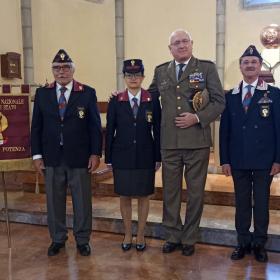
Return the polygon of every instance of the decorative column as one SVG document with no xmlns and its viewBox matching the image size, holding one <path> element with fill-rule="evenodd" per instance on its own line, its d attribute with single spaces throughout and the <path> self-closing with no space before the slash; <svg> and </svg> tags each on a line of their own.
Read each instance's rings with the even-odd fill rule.
<svg viewBox="0 0 280 280">
<path fill-rule="evenodd" d="M 226 1 L 224 0 L 217 0 L 216 3 L 216 62 L 218 71 L 222 84 L 224 84 L 224 74 L 225 54 L 225 19 L 226 5 Z"/>
<path fill-rule="evenodd" d="M 223 86 L 224 84 L 224 75 L 225 55 L 225 21 L 226 5 L 226 1 L 224 0 L 216 0 L 216 63 L 219 76 Z M 215 166 L 213 171 L 214 173 L 218 172 L 219 160 L 219 128 L 220 122 L 219 120 L 214 122 L 213 135 L 214 160 L 214 162 Z"/>
<path fill-rule="evenodd" d="M 24 83 L 29 84 L 35 83 L 34 82 L 34 74 L 33 53 L 33 48 L 32 27 L 32 23 L 31 4 L 31 0 L 21 0 L 21 10 L 22 30 L 23 52 L 24 77 Z"/>
<path fill-rule="evenodd" d="M 116 72 L 117 78 L 116 76 L 117 84 L 117 90 L 120 90 L 124 88 L 122 69 L 122 65 L 124 58 L 124 0 L 115 0 L 115 29 L 116 49 Z"/>
</svg>

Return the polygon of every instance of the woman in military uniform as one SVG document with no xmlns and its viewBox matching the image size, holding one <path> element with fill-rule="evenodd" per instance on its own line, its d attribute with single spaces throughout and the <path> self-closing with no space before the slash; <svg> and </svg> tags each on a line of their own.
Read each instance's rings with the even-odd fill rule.
<svg viewBox="0 0 280 280">
<path fill-rule="evenodd" d="M 105 162 L 113 171 L 115 192 L 120 195 L 120 207 L 121 213 L 124 223 L 125 235 L 122 244 L 122 249 L 127 252 L 132 246 L 132 198 L 138 198 L 138 224 L 136 248 L 139 252 L 145 250 L 146 246 L 144 235 L 144 231 L 149 209 L 149 198 L 154 192 L 155 171 L 159 169 L 161 160 L 160 151 L 160 126 L 161 110 L 159 100 L 153 96 L 147 91 L 140 87 L 144 78 L 144 67 L 140 59 L 131 59 L 123 61 L 123 71 L 124 79 L 127 89 L 112 98 L 109 103 L 107 114 L 106 142 L 105 155 Z"/>
</svg>

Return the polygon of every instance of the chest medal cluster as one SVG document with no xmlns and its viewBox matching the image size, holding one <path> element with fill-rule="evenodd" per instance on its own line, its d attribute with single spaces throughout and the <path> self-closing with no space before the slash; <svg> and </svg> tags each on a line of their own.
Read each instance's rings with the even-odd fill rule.
<svg viewBox="0 0 280 280">
<path fill-rule="evenodd" d="M 204 98 L 203 91 L 199 88 L 199 84 L 203 82 L 204 82 L 203 73 L 201 72 L 194 72 L 189 75 L 189 78 L 190 88 L 194 89 L 194 93 L 192 96 L 192 100 L 191 98 L 190 102 L 195 112 L 200 111 L 203 106 L 204 105 L 206 100 Z"/>
<path fill-rule="evenodd" d="M 259 106 L 260 114 L 263 118 L 265 118 L 269 117 L 271 112 L 270 111 L 270 104 L 274 102 L 268 97 L 268 93 L 270 92 L 265 92 L 263 96 L 258 102 Z"/>
</svg>

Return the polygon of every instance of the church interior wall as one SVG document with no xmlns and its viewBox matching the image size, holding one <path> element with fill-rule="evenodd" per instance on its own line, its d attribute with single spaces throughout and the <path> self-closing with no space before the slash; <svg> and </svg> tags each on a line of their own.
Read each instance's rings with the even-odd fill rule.
<svg viewBox="0 0 280 280">
<path fill-rule="evenodd" d="M 116 88 L 116 73 L 115 42 L 115 8 L 113 0 L 107 1 L 103 1 L 101 4 L 79 0 L 32 0 L 33 43 L 34 53 L 34 75 L 36 83 L 44 83 L 46 79 L 52 82 L 51 63 L 54 56 L 61 47 L 68 52 L 75 64 L 76 68 L 76 72 L 74 78 L 81 82 L 94 87 L 97 92 L 98 100 L 102 101 L 107 99 L 112 89 Z"/>
<path fill-rule="evenodd" d="M 262 29 L 270 24 L 274 23 L 280 25 L 280 6 L 270 6 L 244 9 L 242 5 L 242 1 L 236 0 L 226 0 L 226 20 L 225 24 L 226 28 L 225 39 L 225 81 L 224 85 L 225 89 L 229 89 L 233 87 L 241 80 L 241 76 L 239 68 L 239 58 L 246 48 L 251 44 L 255 45 L 259 51 L 264 50 L 264 46 L 261 44 L 260 37 L 260 33 Z"/>
<path fill-rule="evenodd" d="M 216 57 L 216 0 L 209 0 L 205 1 L 201 0 L 194 1 L 190 0 L 155 0 L 151 1 L 147 0 L 124 0 L 124 20 L 125 54 L 125 58 L 137 57 L 142 58 L 145 66 L 145 70 L 146 78 L 143 84 L 144 87 L 148 87 L 152 79 L 154 68 L 157 65 L 171 60 L 171 56 L 168 47 L 168 38 L 171 32 L 179 28 L 185 29 L 191 33 L 194 43 L 194 55 L 199 58 L 208 59 L 215 61 Z"/>
<path fill-rule="evenodd" d="M 115 1 L 111 0 L 92 2 L 81 0 L 31 0 L 34 67 L 34 82 L 44 84 L 46 80 L 52 81 L 51 62 L 55 53 L 61 48 L 66 48 L 76 65 L 75 78 L 80 81 L 96 88 L 99 101 L 106 101 L 110 92 L 116 88 Z M 152 79 L 154 67 L 159 64 L 171 59 L 168 47 L 168 36 L 175 28 L 182 28 L 187 30 L 192 34 L 194 43 L 194 55 L 199 58 L 216 61 L 216 0 L 203 1 L 179 0 L 144 0 L 140 1 L 132 0 L 124 0 L 124 48 L 125 58 L 142 58 L 145 66 L 146 77 L 143 86 L 147 88 Z M 225 16 L 225 61 L 224 84 L 225 90 L 233 87 L 241 78 L 238 59 L 246 47 L 250 44 L 255 44 L 260 51 L 264 50 L 259 38 L 262 28 L 272 23 L 279 23 L 280 6 L 273 6 L 244 9 L 241 0 L 227 0 Z M 0 7 L 0 34 L 1 38 L 0 53 L 17 52 L 21 54 L 22 60 L 22 79 L 7 79 L 0 77 L 0 84 L 7 83 L 14 84 L 23 83 L 23 55 L 20 0 L 1 0 Z"/>
<path fill-rule="evenodd" d="M 22 36 L 21 21 L 20 0 L 1 0 L 0 9 L 0 50 L 0 54 L 5 54 L 8 52 L 13 52 L 20 53 L 23 58 Z M 0 84 L 17 84 L 23 81 L 19 79 L 14 79 L 12 80 L 4 78 L 0 74 Z M 23 63 L 21 63 L 22 70 L 21 72 L 23 78 Z"/>
</svg>

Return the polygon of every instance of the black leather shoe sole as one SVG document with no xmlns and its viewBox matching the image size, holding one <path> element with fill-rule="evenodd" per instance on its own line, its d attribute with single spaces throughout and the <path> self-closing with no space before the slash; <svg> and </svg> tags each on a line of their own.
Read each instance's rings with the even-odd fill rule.
<svg viewBox="0 0 280 280">
<path fill-rule="evenodd" d="M 162 248 L 162 252 L 165 253 L 170 253 L 174 251 L 178 248 L 179 248 L 181 244 L 177 243 L 167 242 L 166 241 Z"/>
<path fill-rule="evenodd" d="M 80 254 L 80 255 L 85 256 L 89 256 L 91 253 L 91 249 L 89 245 L 90 244 L 84 244 L 82 245 L 77 245 L 77 248 Z"/>
<path fill-rule="evenodd" d="M 47 255 L 49 256 L 53 256 L 57 255 L 60 251 L 60 249 L 65 247 L 65 243 L 58 243 L 52 242 L 48 249 L 48 251 Z"/>
<path fill-rule="evenodd" d="M 254 254 L 255 255 L 255 259 L 259 262 L 260 262 L 264 263 L 268 261 L 268 256 L 266 250 L 263 246 L 257 246 L 253 248 Z"/>
<path fill-rule="evenodd" d="M 122 242 L 121 247 L 123 251 L 127 251 L 131 249 L 132 245 L 132 243 L 123 243 Z"/>
<path fill-rule="evenodd" d="M 245 257 L 245 253 L 236 252 L 234 251 L 231 256 L 231 260 L 239 260 L 244 258 Z"/>
<path fill-rule="evenodd" d="M 139 251 L 144 251 L 146 248 L 146 243 L 142 243 L 144 244 L 136 244 L 136 250 Z"/>
<path fill-rule="evenodd" d="M 259 262 L 265 263 L 268 262 L 268 257 L 266 253 L 264 254 L 255 254 L 255 259 Z"/>
<path fill-rule="evenodd" d="M 231 256 L 231 259 L 234 260 L 239 260 L 244 258 L 246 254 L 251 254 L 251 246 L 239 246 L 235 248 Z"/>
<path fill-rule="evenodd" d="M 195 250 L 195 249 L 194 245 L 183 245 L 182 248 L 182 255 L 186 256 L 190 256 L 194 254 Z"/>
</svg>

